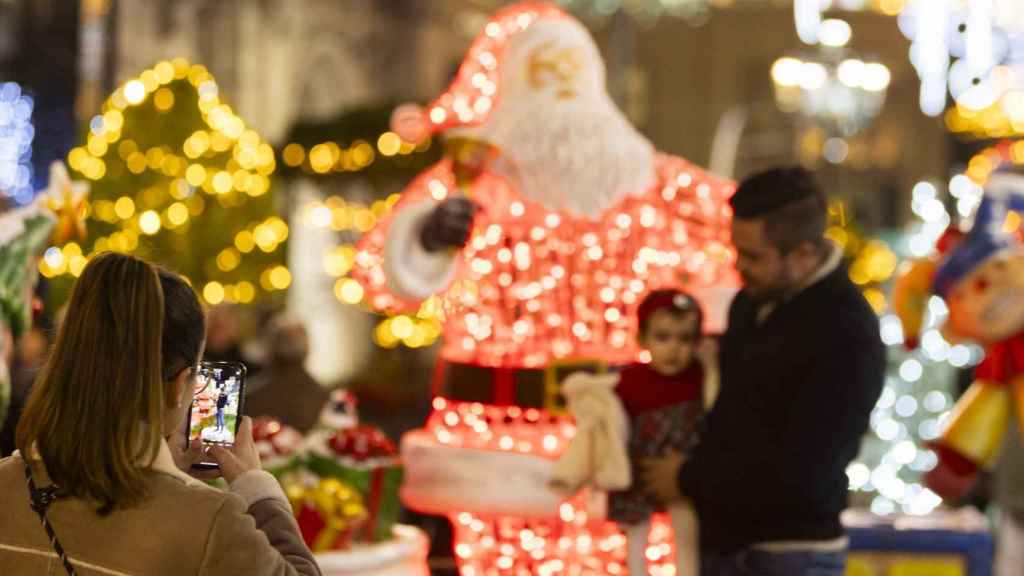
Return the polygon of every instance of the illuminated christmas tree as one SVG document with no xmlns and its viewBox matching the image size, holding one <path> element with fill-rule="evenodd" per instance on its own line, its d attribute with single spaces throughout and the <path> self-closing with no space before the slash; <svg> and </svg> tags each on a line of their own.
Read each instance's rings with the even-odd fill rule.
<svg viewBox="0 0 1024 576">
<path fill-rule="evenodd" d="M 290 228 L 274 213 L 270 177 L 276 168 L 275 151 L 222 101 L 214 77 L 203 67 L 178 59 L 158 64 L 116 89 L 90 123 L 84 144 L 72 150 L 68 159 L 72 169 L 92 181 L 88 244 L 83 247 L 73 242 L 47 254 L 40 268 L 45 277 L 78 276 L 90 255 L 105 250 L 133 253 L 172 268 L 190 279 L 208 303 L 235 302 L 246 303 L 288 287 L 292 279 L 281 259 Z"/>
</svg>

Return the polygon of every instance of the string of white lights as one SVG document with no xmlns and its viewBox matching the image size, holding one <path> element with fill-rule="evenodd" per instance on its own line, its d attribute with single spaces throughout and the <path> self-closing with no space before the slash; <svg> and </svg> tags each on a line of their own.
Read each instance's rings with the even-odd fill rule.
<svg viewBox="0 0 1024 576">
<path fill-rule="evenodd" d="M 19 204 L 27 204 L 33 195 L 31 156 L 31 148 L 34 135 L 34 128 L 31 122 L 34 100 L 22 91 L 18 85 L 10 82 L 0 84 L 0 193 L 12 199 Z"/>
</svg>

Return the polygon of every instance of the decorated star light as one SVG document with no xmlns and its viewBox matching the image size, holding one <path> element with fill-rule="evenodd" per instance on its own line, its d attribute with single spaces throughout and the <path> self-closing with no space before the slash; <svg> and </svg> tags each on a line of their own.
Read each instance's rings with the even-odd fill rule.
<svg viewBox="0 0 1024 576">
<path fill-rule="evenodd" d="M 46 206 L 56 215 L 57 220 L 51 239 L 51 243 L 58 245 L 74 240 L 84 241 L 87 233 L 86 222 L 88 206 L 87 201 L 90 186 L 87 181 L 71 181 L 66 168 L 62 162 L 54 162 L 50 168 L 50 176 L 48 188 L 44 191 Z"/>
</svg>

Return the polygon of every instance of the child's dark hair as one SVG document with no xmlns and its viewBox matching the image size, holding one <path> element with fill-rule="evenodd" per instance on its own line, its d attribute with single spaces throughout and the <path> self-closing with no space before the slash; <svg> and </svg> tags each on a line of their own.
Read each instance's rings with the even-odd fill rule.
<svg viewBox="0 0 1024 576">
<path fill-rule="evenodd" d="M 639 335 L 643 336 L 647 329 L 651 315 L 658 310 L 666 310 L 676 316 L 681 318 L 692 314 L 696 316 L 698 331 L 703 324 L 703 312 L 698 302 L 690 295 L 678 289 L 662 289 L 652 291 L 646 295 L 639 305 L 637 312 Z"/>
</svg>

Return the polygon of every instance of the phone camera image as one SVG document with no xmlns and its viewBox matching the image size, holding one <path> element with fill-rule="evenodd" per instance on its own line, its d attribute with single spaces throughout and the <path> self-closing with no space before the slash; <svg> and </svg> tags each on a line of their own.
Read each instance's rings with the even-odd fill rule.
<svg viewBox="0 0 1024 576">
<path fill-rule="evenodd" d="M 241 365 L 202 363 L 196 375 L 196 390 L 189 420 L 189 442 L 200 441 L 204 444 L 211 445 L 231 446 L 234 442 L 234 438 L 240 416 L 245 368 Z"/>
</svg>

